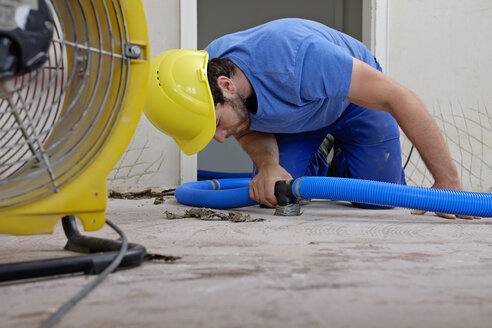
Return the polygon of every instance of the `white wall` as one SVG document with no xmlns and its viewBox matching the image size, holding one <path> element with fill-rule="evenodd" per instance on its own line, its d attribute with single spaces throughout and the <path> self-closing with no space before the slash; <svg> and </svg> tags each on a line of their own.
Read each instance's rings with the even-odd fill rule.
<svg viewBox="0 0 492 328">
<path fill-rule="evenodd" d="M 447 143 L 460 171 L 463 183 L 467 189 L 492 192 L 492 15 L 492 2 L 488 0 L 437 0 L 429 1 L 399 0 L 388 2 L 388 58 L 387 67 L 390 75 L 410 88 L 421 98 L 444 132 Z M 429 186 L 432 181 L 429 174 L 424 170 L 421 161 L 412 161 L 407 170 L 412 184 Z M 403 146 L 407 154 L 410 147 L 410 143 L 406 141 Z"/>
<path fill-rule="evenodd" d="M 261 0 L 238 1 L 222 0 L 207 0 L 198 2 L 198 48 L 204 48 L 213 40 L 225 34 L 240 31 L 276 19 L 288 17 L 299 17 L 314 20 L 347 33 L 358 39 L 362 40 L 362 0 L 271 0 L 267 1 Z M 213 140 L 198 155 L 198 168 L 202 170 L 232 173 L 245 172 L 252 172 L 253 163 L 234 138 L 229 138 L 223 145 Z"/>
<path fill-rule="evenodd" d="M 173 187 L 181 183 L 180 171 L 182 154 L 172 139 L 160 132 L 142 115 L 136 132 L 130 144 L 120 160 L 108 176 L 108 189 L 120 191 L 137 191 L 149 188 L 158 189 Z M 148 25 L 151 53 L 152 57 L 163 51 L 180 47 L 180 0 L 143 0 Z"/>
</svg>

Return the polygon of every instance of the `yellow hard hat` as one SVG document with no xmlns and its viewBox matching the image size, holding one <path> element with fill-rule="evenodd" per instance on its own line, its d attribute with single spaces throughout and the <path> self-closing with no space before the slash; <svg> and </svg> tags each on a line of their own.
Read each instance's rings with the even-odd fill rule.
<svg viewBox="0 0 492 328">
<path fill-rule="evenodd" d="M 207 51 L 187 50 L 180 49 L 163 52 L 151 60 L 151 72 L 150 83 L 144 113 L 151 123 L 160 130 L 173 138 L 182 151 L 188 155 L 195 154 L 204 148 L 214 136 L 216 127 L 214 103 L 208 82 L 207 72 L 208 55 Z"/>
</svg>

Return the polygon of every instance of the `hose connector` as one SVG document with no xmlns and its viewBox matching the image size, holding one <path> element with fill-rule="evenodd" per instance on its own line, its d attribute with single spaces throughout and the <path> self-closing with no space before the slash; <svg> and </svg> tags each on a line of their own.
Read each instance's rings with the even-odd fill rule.
<svg viewBox="0 0 492 328">
<path fill-rule="evenodd" d="M 274 215 L 281 216 L 300 216 L 300 206 L 298 200 L 294 194 L 293 195 L 292 189 L 294 182 L 293 178 L 292 180 L 277 181 L 275 185 L 275 189 L 274 193 L 277 199 L 277 203 Z"/>
</svg>

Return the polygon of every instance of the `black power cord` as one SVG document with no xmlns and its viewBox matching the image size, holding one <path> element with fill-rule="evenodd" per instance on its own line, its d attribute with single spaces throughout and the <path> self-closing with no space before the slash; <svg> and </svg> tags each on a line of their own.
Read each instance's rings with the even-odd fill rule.
<svg viewBox="0 0 492 328">
<path fill-rule="evenodd" d="M 72 298 L 62 306 L 46 321 L 39 328 L 46 328 L 53 327 L 61 318 L 64 315 L 81 300 L 86 296 L 98 285 L 112 272 L 118 267 L 124 256 L 127 250 L 128 246 L 127 238 L 123 231 L 110 221 L 110 220 L 106 220 L 106 223 L 114 230 L 118 233 L 121 239 L 122 244 L 120 249 L 117 255 L 104 271 L 103 271 L 92 281 L 88 284 Z"/>
<path fill-rule="evenodd" d="M 414 148 L 413 144 L 412 146 L 409 153 L 408 157 L 403 167 L 403 170 L 405 170 L 410 160 L 412 153 L 414 149 Z"/>
</svg>

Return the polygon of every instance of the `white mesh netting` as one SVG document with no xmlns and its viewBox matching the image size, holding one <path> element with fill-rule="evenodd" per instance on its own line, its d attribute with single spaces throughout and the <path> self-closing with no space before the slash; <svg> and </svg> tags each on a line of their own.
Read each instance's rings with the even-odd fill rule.
<svg viewBox="0 0 492 328">
<path fill-rule="evenodd" d="M 460 175 L 464 188 L 469 191 L 492 192 L 492 110 L 484 103 L 477 103 L 473 105 L 465 105 L 458 101 L 446 103 L 437 103 L 431 107 L 430 111 L 441 130 Z M 408 185 L 428 187 L 432 186 L 433 182 L 432 176 L 425 166 L 417 151 L 414 150 L 405 171 Z M 410 154 L 411 142 L 404 136 L 402 140 L 402 156 L 404 163 Z"/>
</svg>

